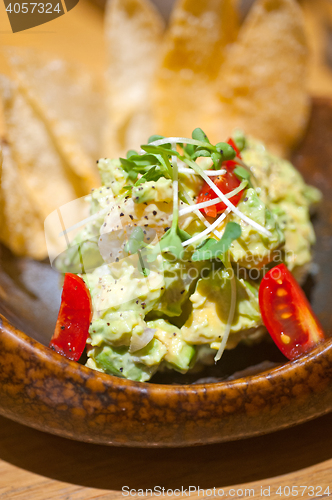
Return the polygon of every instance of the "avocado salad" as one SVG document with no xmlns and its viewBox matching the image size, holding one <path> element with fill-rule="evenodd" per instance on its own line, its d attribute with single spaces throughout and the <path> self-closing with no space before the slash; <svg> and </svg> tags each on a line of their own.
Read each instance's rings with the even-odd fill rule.
<svg viewBox="0 0 332 500">
<path fill-rule="evenodd" d="M 87 197 L 91 214 L 66 251 L 56 259 L 56 268 L 63 273 L 73 273 L 83 279 L 91 297 L 91 315 L 88 319 L 86 347 L 88 368 L 140 382 L 148 381 L 158 370 L 175 370 L 182 373 L 221 358 L 224 349 L 232 349 L 240 343 L 255 344 L 266 335 L 259 303 L 259 288 L 265 274 L 282 262 L 299 281 L 307 274 L 312 258 L 311 250 L 315 237 L 310 218 L 310 207 L 319 202 L 321 195 L 316 188 L 306 185 L 302 177 L 289 161 L 277 157 L 270 153 L 262 143 L 237 131 L 229 141 L 212 145 L 202 129 L 195 129 L 191 138 L 152 136 L 139 151 L 128 151 L 126 159 L 99 159 L 98 164 L 102 185 Z"/>
</svg>

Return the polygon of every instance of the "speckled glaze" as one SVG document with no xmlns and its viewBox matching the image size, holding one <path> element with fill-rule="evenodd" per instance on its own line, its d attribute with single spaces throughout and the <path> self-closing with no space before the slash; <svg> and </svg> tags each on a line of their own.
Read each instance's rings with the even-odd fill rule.
<svg viewBox="0 0 332 500">
<path fill-rule="evenodd" d="M 332 408 L 332 339 L 325 343 L 308 355 L 299 360 L 260 375 L 223 383 L 189 386 L 170 386 L 131 382 L 96 372 L 65 359 L 10 326 L 1 317 L 0 336 L 0 380 L 1 414 L 36 428 L 70 438 L 97 443 L 134 446 L 182 446 L 230 440 L 268 432 L 301 422 L 319 415 Z"/>
<path fill-rule="evenodd" d="M 191 385 L 163 385 L 132 382 L 96 372 L 62 357 L 32 338 L 33 337 L 47 344 L 50 334 L 31 333 L 34 328 L 38 330 L 35 319 L 40 303 L 32 293 L 26 294 L 23 277 L 18 292 L 11 289 L 10 280 L 18 270 L 24 278 L 25 268 L 23 263 L 16 269 L 12 261 L 8 260 L 8 273 L 0 273 L 0 309 L 19 329 L 13 326 L 0 314 L 0 414 L 35 428 L 69 438 L 90 442 L 112 445 L 155 447 L 187 446 L 233 440 L 265 433 L 300 423 L 332 410 L 332 339 L 327 340 L 307 355 L 296 360 L 257 375 L 219 383 Z M 332 103 L 321 99 L 314 101 L 312 117 L 305 140 L 293 157 L 308 180 L 330 193 L 332 176 Z M 325 267 L 314 293 L 314 306 L 328 333 L 332 321 L 331 294 L 331 248 L 332 204 L 328 199 L 317 219 L 318 242 L 315 260 Z M 49 312 L 40 317 L 42 323 Z M 32 304 L 37 304 L 35 314 Z M 21 332 L 25 330 L 31 337 Z"/>
</svg>

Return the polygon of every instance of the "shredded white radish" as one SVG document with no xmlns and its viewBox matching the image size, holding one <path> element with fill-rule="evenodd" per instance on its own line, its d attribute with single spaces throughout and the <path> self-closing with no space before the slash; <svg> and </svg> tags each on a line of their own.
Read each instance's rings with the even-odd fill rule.
<svg viewBox="0 0 332 500">
<path fill-rule="evenodd" d="M 182 193 L 189 205 L 194 207 L 193 213 L 195 214 L 206 227 L 210 227 L 211 225 L 206 219 L 202 213 L 197 209 L 196 210 L 196 205 L 195 203 L 187 192 L 182 188 Z M 219 231 L 215 230 L 212 233 L 220 239 L 222 235 Z"/>
<path fill-rule="evenodd" d="M 202 209 L 220 203 L 221 199 L 219 198 L 214 198 L 214 199 L 206 201 L 206 202 L 199 203 L 194 206 L 185 207 L 179 211 L 179 216 L 187 214 L 192 212 L 196 209 Z M 231 198 L 237 194 L 244 189 L 247 185 L 247 181 L 243 181 L 237 188 L 230 192 L 225 195 L 227 198 Z"/>
<path fill-rule="evenodd" d="M 203 141 L 199 141 L 194 139 L 179 137 L 169 137 L 167 138 L 159 139 L 148 144 L 150 145 L 157 146 L 171 143 L 176 144 L 190 144 L 194 145 L 201 146 L 205 144 Z"/>
<path fill-rule="evenodd" d="M 227 172 L 225 169 L 222 169 L 218 170 L 204 170 L 204 173 L 210 177 L 221 175 L 223 175 Z M 182 168 L 180 167 L 178 171 L 182 174 L 200 175 L 192 169 L 188 168 Z"/>
<path fill-rule="evenodd" d="M 173 185 L 172 183 L 173 191 L 173 207 L 178 207 L 178 165 L 177 158 L 174 154 L 174 156 L 172 156 L 173 168 Z M 176 147 L 176 145 L 172 143 L 172 148 Z"/>
<path fill-rule="evenodd" d="M 196 235 L 182 243 L 184 247 L 194 243 L 197 241 L 201 240 L 204 236 L 206 236 L 212 232 L 227 216 L 230 213 L 231 209 L 227 208 L 224 213 L 218 218 L 208 227 L 200 233 Z"/>
<path fill-rule="evenodd" d="M 230 276 L 231 282 L 231 301 L 228 319 L 225 329 L 221 344 L 215 357 L 215 362 L 217 362 L 221 357 L 225 349 L 230 332 L 231 327 L 234 318 L 236 305 L 237 296 L 236 283 L 235 274 L 231 265 L 229 262 L 229 259 L 227 259 L 226 266 L 227 271 L 232 275 Z"/>
<path fill-rule="evenodd" d="M 198 173 L 200 173 L 203 178 L 207 183 L 220 198 L 225 204 L 228 207 L 241 219 L 245 222 L 253 227 L 260 233 L 270 238 L 272 235 L 269 231 L 248 217 L 244 214 L 228 200 L 226 196 L 222 192 L 207 175 L 205 175 L 203 170 L 201 170 L 199 166 L 194 163 L 195 162 L 190 161 L 190 166 L 191 164 L 193 169 L 194 167 Z"/>
</svg>

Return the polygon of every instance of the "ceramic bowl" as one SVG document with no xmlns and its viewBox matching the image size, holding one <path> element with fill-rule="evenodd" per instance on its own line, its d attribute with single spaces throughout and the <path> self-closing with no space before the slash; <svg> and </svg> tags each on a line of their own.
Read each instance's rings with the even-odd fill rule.
<svg viewBox="0 0 332 500">
<path fill-rule="evenodd" d="M 163 446 L 185 446 L 226 441 L 267 433 L 303 422 L 330 411 L 332 407 L 332 340 L 328 339 L 308 354 L 292 362 L 286 362 L 272 344 L 265 344 L 251 349 L 254 358 L 245 349 L 227 353 L 225 380 L 213 383 L 180 384 L 177 378 L 164 385 L 162 378 L 150 383 L 136 383 L 93 371 L 80 364 L 67 360 L 46 347 L 52 334 L 60 301 L 59 275 L 47 264 L 14 257 L 3 248 L 0 275 L 0 404 L 0 414 L 34 428 L 76 440 L 112 445 L 152 447 Z M 331 197 L 332 171 L 332 101 L 325 99 L 314 99 L 310 124 L 304 139 L 293 156 L 293 160 L 307 181 L 323 190 L 324 200 L 314 218 L 317 241 L 314 260 L 317 264 L 316 275 L 306 284 L 313 306 L 328 336 L 332 334 L 332 201 Z M 234 373 L 247 367 L 247 372 Z"/>
</svg>

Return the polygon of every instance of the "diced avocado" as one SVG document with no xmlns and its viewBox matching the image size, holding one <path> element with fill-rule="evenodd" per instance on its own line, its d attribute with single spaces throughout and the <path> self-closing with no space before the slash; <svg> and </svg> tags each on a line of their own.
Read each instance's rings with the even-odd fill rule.
<svg viewBox="0 0 332 500">
<path fill-rule="evenodd" d="M 166 179 L 165 177 L 161 177 L 156 181 L 148 181 L 138 185 L 132 189 L 132 198 L 135 203 L 142 203 L 152 201 L 159 202 L 163 202 L 172 201 L 173 196 L 172 181 L 171 179 Z"/>
<path fill-rule="evenodd" d="M 88 272 L 90 272 L 104 264 L 104 260 L 100 254 L 98 246 L 98 236 L 90 236 L 89 239 L 78 241 L 82 238 L 75 239 L 65 252 L 64 252 L 57 257 L 55 261 L 55 265 L 58 270 L 63 273 L 68 272 L 78 274 L 82 274 Z"/>
<path fill-rule="evenodd" d="M 101 273 L 99 269 L 92 273 L 84 276 L 85 281 L 90 291 L 94 310 L 94 320 L 100 318 L 107 318 L 109 314 L 115 311 L 138 311 L 143 316 L 152 309 L 155 303 L 160 297 L 165 283 L 163 275 L 158 268 L 152 269 L 147 277 L 144 277 L 135 264 L 136 254 L 127 259 L 123 259 L 115 264 L 105 265 L 105 273 Z"/>
<path fill-rule="evenodd" d="M 215 273 L 210 273 L 207 277 L 199 279 L 195 292 L 191 295 L 190 300 L 193 305 L 192 312 L 187 321 L 181 330 L 185 341 L 194 344 L 202 344 L 216 342 L 220 342 L 224 334 L 228 319 L 229 312 L 231 304 L 231 281 L 226 270 L 222 269 Z M 255 328 L 261 324 L 261 318 L 257 296 L 248 288 L 243 280 L 235 278 L 237 291 L 235 315 L 231 327 L 231 334 L 243 330 Z"/>
<path fill-rule="evenodd" d="M 283 201 L 276 205 L 275 209 L 279 222 L 279 224 L 283 229 L 285 236 L 284 259 L 287 266 L 291 271 L 302 266 L 304 266 L 311 261 L 311 248 L 315 241 L 315 233 L 309 217 L 309 212 L 306 207 L 298 206 L 293 203 L 287 201 Z"/>
<path fill-rule="evenodd" d="M 188 194 L 192 197 L 196 197 L 199 193 L 204 185 L 204 181 L 202 180 L 201 176 L 193 174 L 186 174 L 188 173 L 182 174 L 180 172 L 179 177 L 181 184 L 185 189 Z M 210 158 L 200 158 L 200 167 L 204 169 L 204 168 L 208 169 L 211 168 L 211 164 L 212 162 Z"/>
<path fill-rule="evenodd" d="M 166 346 L 156 338 L 153 338 L 145 347 L 139 350 L 132 353 L 131 354 L 133 360 L 138 363 L 142 363 L 147 366 L 151 367 L 160 364 L 165 355 L 167 351 Z"/>
<path fill-rule="evenodd" d="M 267 263 L 273 260 L 273 251 L 284 245 L 284 235 L 280 228 L 274 215 L 266 206 L 256 193 L 255 189 L 250 188 L 244 194 L 238 208 L 242 213 L 259 224 L 271 233 L 271 238 L 260 233 L 233 213 L 229 216 L 228 221 L 233 221 L 240 224 L 242 232 L 241 237 L 236 240 L 234 240 L 230 248 L 230 254 L 232 262 L 235 262 L 246 268 L 258 268 Z"/>
<path fill-rule="evenodd" d="M 101 346 L 92 348 L 88 352 L 89 360 L 88 358 L 87 367 L 94 364 L 95 368 L 106 373 L 111 374 L 131 380 L 143 382 L 148 381 L 157 369 L 162 358 L 162 356 L 155 356 L 156 362 L 157 363 L 149 365 L 142 363 L 144 362 L 135 361 L 133 357 L 129 352 L 127 347 L 111 347 L 105 344 Z M 152 349 L 157 350 L 154 344 Z M 135 358 L 139 359 L 137 355 Z"/>
<path fill-rule="evenodd" d="M 125 345 L 129 346 L 131 337 L 134 329 L 139 329 L 143 331 L 146 326 L 141 314 L 138 310 L 116 311 L 108 310 L 104 317 L 95 320 L 91 323 L 89 331 L 90 337 L 90 344 L 93 346 L 100 346 L 104 341 L 114 346 Z"/>
<path fill-rule="evenodd" d="M 200 274 L 200 271 L 203 266 L 208 264 L 201 262 L 191 262 L 189 253 L 186 253 L 181 261 L 174 262 L 164 259 L 163 261 L 164 269 L 165 289 L 159 300 L 156 303 L 153 311 L 159 315 L 164 314 L 171 317 L 180 316 L 182 312 L 184 303 L 186 302 L 190 293 Z"/>
<path fill-rule="evenodd" d="M 167 349 L 164 359 L 171 367 L 180 372 L 185 373 L 190 367 L 191 362 L 195 355 L 196 351 L 195 347 L 186 343 L 183 339 L 181 330 L 163 319 L 157 319 L 159 320 L 149 321 L 147 324 L 149 328 L 157 329 L 154 336 L 165 345 Z"/>
<path fill-rule="evenodd" d="M 116 197 L 128 182 L 128 175 L 125 171 L 121 166 L 120 160 L 116 159 L 109 159 L 105 158 L 98 160 L 98 167 L 102 182 L 103 186 L 110 187 Z"/>
</svg>

